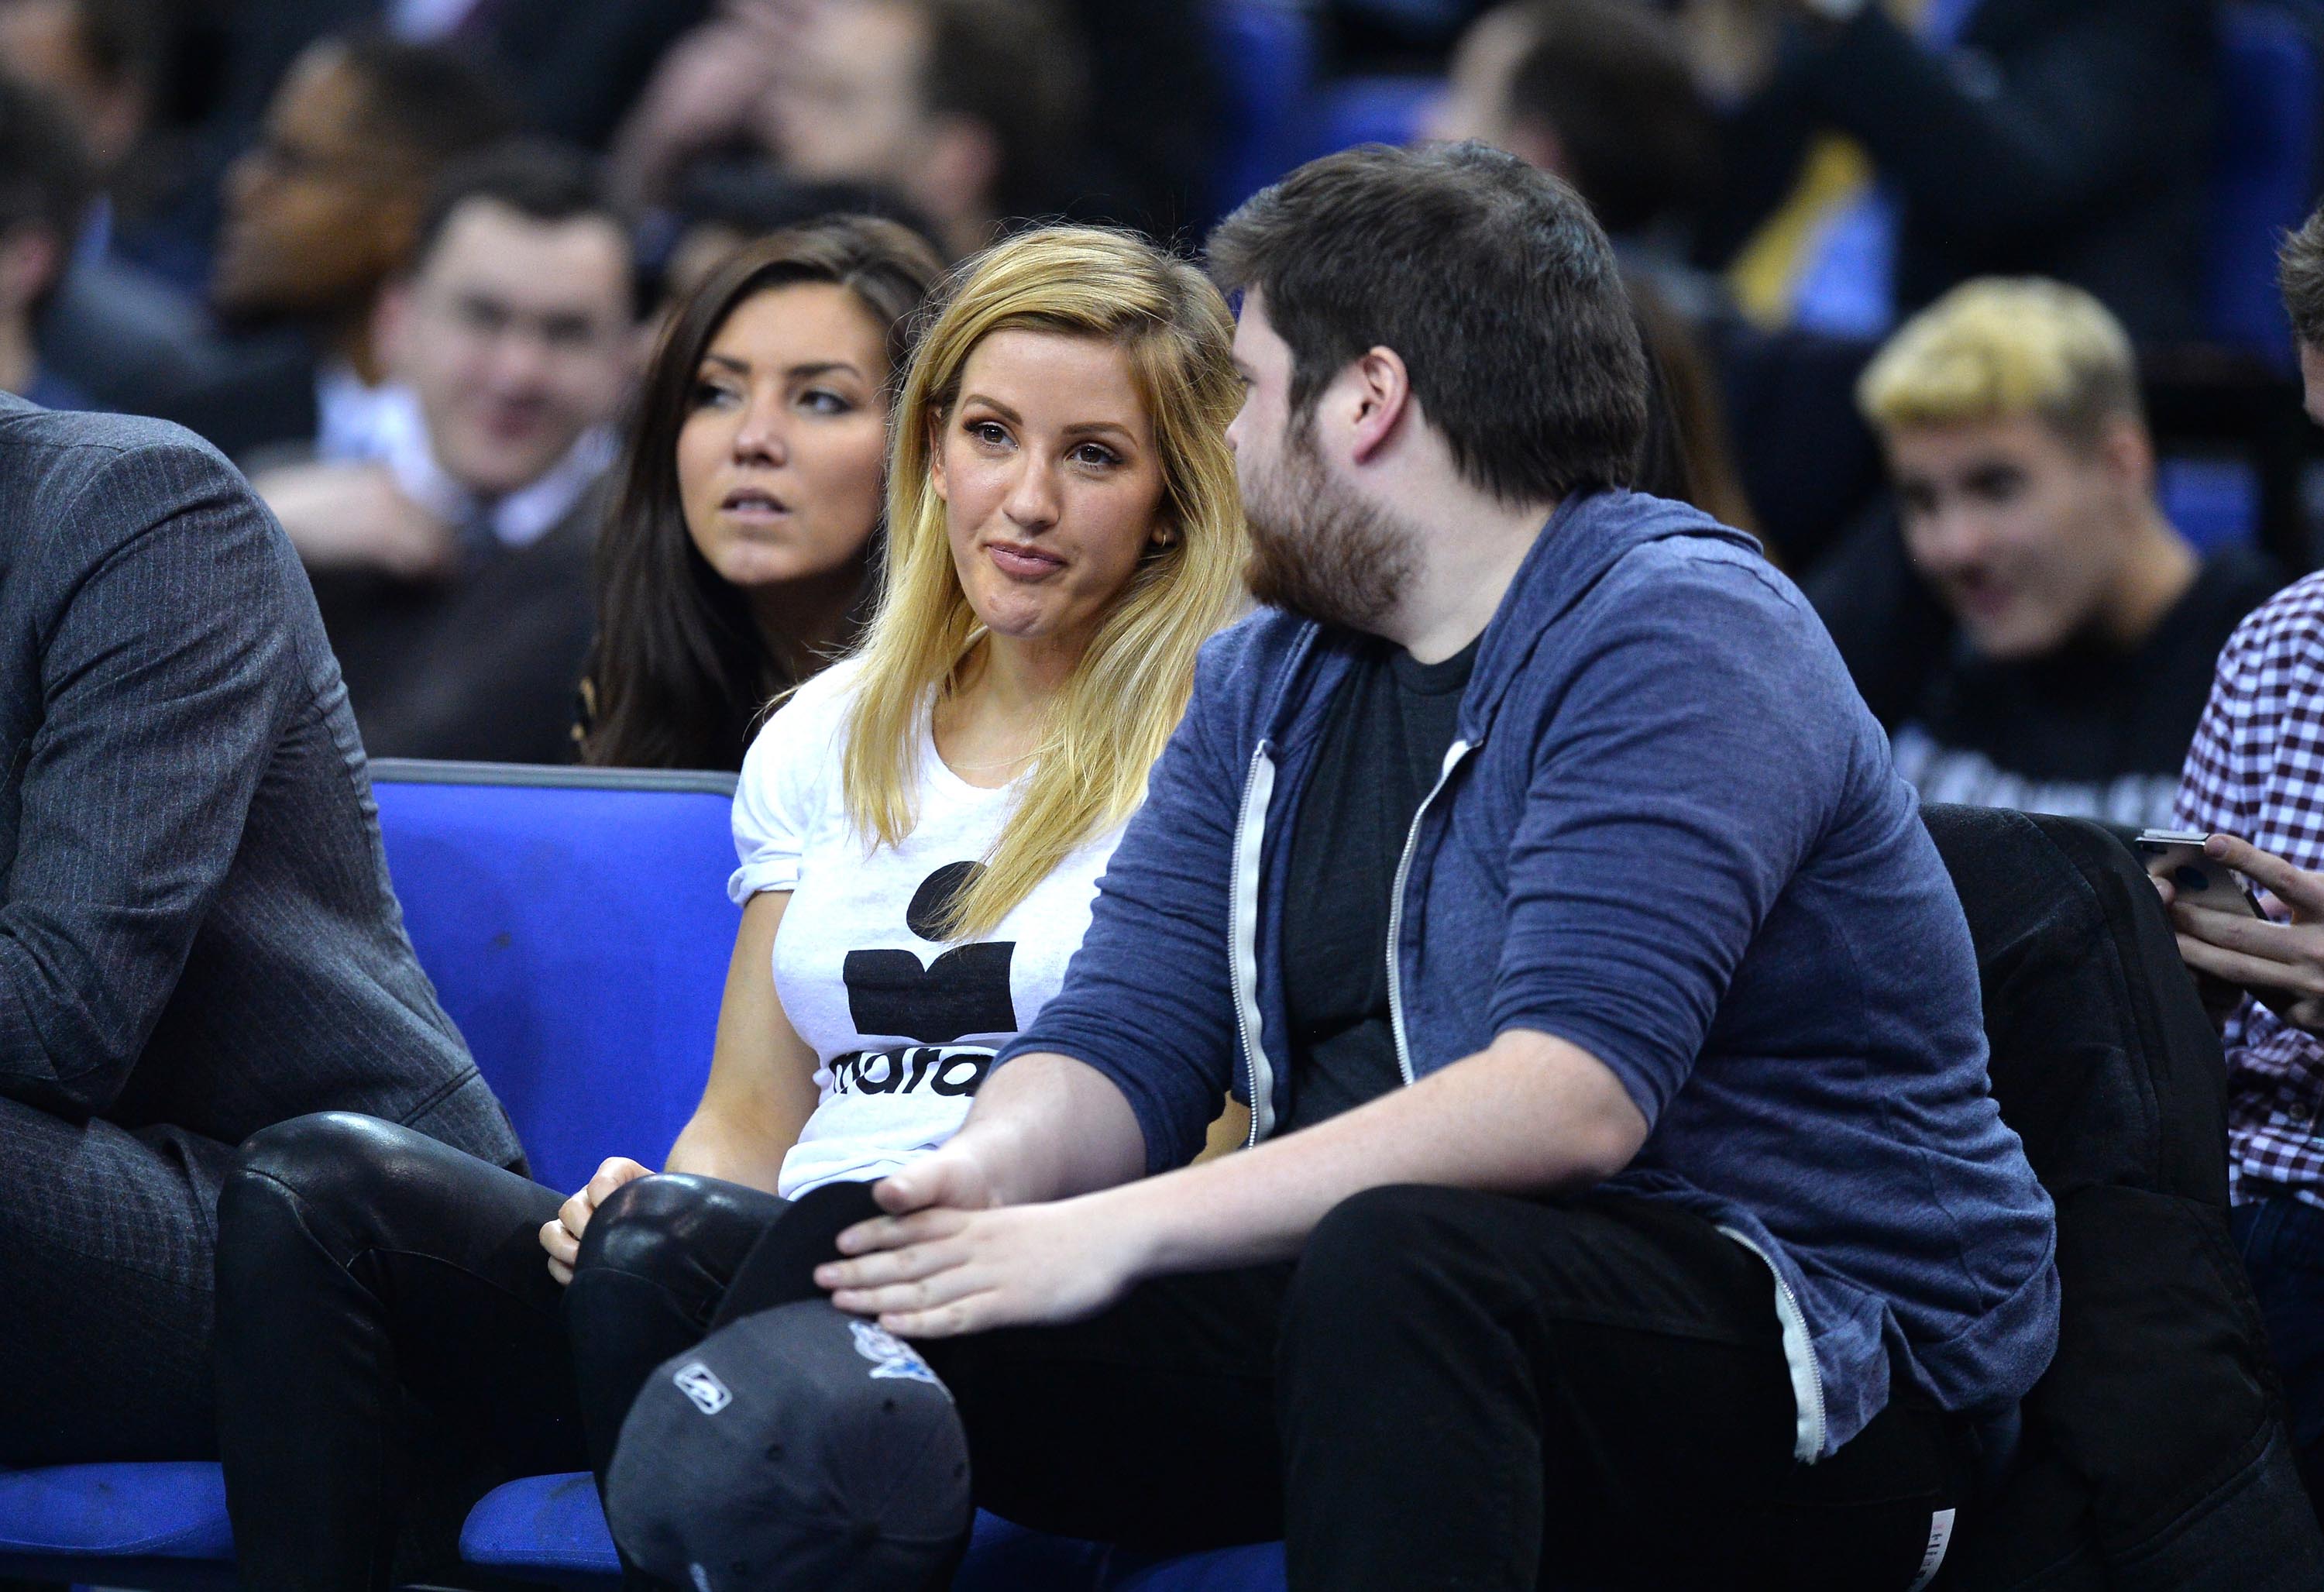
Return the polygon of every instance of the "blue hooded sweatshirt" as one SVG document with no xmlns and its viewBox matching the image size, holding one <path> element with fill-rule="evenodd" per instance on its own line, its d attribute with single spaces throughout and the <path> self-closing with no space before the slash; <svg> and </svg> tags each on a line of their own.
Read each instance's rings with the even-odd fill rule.
<svg viewBox="0 0 2324 1592">
<path fill-rule="evenodd" d="M 1574 1043 L 1612 1070 L 1651 1127 L 1641 1152 L 1605 1190 L 1676 1201 L 1766 1258 L 1798 1403 L 1794 1454 L 1810 1462 L 1838 1449 L 1885 1405 L 1897 1373 L 1948 1408 L 2006 1416 L 2050 1362 L 2059 1321 L 2052 1206 L 1990 1096 L 1974 946 L 1950 882 L 1879 731 L 1805 599 L 1743 538 L 1685 506 L 1625 492 L 1570 498 L 1537 538 L 1484 634 L 1439 780 L 1416 816 L 1395 887 L 1388 955 L 1393 1028 L 1406 1081 L 1483 1050 L 1505 1029 L 1535 1029 Z M 1112 1080 L 1136 1112 L 1154 1173 L 1188 1162 L 1229 1087 L 1252 1105 L 1252 1142 L 1268 1136 L 1285 1107 L 1288 1028 L 1281 959 L 1291 836 L 1333 695 L 1352 667 L 1347 636 L 1265 611 L 1206 645 L 1185 718 L 1151 773 L 1148 801 L 1119 843 L 1065 986 L 1000 1060 L 1039 1051 L 1074 1056 Z"/>
</svg>

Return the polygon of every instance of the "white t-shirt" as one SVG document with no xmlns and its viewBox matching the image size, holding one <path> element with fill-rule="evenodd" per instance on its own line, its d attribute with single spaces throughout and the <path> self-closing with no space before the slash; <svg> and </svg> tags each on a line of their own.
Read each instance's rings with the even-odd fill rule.
<svg viewBox="0 0 2324 1592">
<path fill-rule="evenodd" d="M 1088 926 L 1097 885 L 1120 831 L 1086 842 L 1045 879 L 984 940 L 945 945 L 936 915 L 993 845 L 1019 791 L 972 787 L 941 761 L 924 720 L 919 737 L 915 829 L 899 846 L 867 848 L 845 811 L 841 761 L 845 707 L 860 666 L 848 660 L 804 685 L 765 724 L 744 759 L 732 818 L 740 864 L 728 888 L 738 905 L 761 890 L 792 892 L 773 947 L 772 979 L 785 1016 L 816 1056 L 819 1103 L 781 1168 L 778 1192 L 791 1198 L 825 1182 L 878 1179 L 945 1141 L 959 1127 L 996 1054 L 1055 995 Z"/>
</svg>

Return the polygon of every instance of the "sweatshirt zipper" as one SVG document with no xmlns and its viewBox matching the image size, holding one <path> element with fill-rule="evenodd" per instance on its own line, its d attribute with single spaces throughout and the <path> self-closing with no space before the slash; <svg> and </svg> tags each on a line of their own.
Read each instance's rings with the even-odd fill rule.
<svg viewBox="0 0 2324 1592">
<path fill-rule="evenodd" d="M 1444 787 L 1457 765 L 1472 749 L 1469 742 L 1456 740 L 1447 750 L 1436 781 L 1416 811 L 1394 879 L 1386 952 L 1388 982 L 1395 1050 L 1404 1085 L 1415 1082 L 1415 1072 L 1406 1034 L 1400 981 L 1400 941 L 1406 888 L 1422 824 L 1431 804 Z"/>
<path fill-rule="evenodd" d="M 1231 968 L 1238 1036 L 1246 1069 L 1250 1119 L 1245 1147 L 1254 1146 L 1271 1133 L 1274 1124 L 1271 1069 L 1255 1035 L 1259 1024 L 1256 963 L 1260 852 L 1265 833 L 1265 812 L 1271 796 L 1275 770 L 1267 741 L 1262 740 L 1253 752 L 1238 818 L 1231 893 Z"/>
<path fill-rule="evenodd" d="M 1775 1284 L 1777 1310 L 1784 1353 L 1794 1386 L 1798 1415 L 1794 1457 L 1799 1463 L 1814 1464 L 1821 1458 L 1827 1435 L 1827 1416 L 1821 1372 L 1803 1311 L 1793 1289 L 1767 1253 L 1738 1229 L 1722 1224 L 1717 1230 L 1752 1252 L 1766 1265 Z"/>
</svg>

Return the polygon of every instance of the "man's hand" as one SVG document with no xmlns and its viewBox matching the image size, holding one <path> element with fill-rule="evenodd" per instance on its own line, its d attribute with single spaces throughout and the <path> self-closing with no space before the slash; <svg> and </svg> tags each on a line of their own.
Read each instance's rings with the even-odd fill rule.
<svg viewBox="0 0 2324 1592">
<path fill-rule="evenodd" d="M 452 530 L 402 493 L 385 466 L 371 464 L 308 464 L 263 471 L 252 483 L 278 517 L 309 569 L 376 568 L 405 581 L 447 575 L 456 563 L 457 547 Z"/>
<path fill-rule="evenodd" d="M 1057 1324 L 1088 1318 L 1115 1302 L 1141 1273 L 1146 1251 L 1133 1223 L 1092 1209 L 1104 1194 L 1066 1201 L 973 1211 L 938 1207 L 861 1223 L 840 1235 L 839 1248 L 850 1258 L 819 1266 L 815 1277 L 842 1311 L 876 1317 L 882 1328 L 905 1338 L 945 1338 L 1012 1326 Z"/>
<path fill-rule="evenodd" d="M 558 1217 L 542 1227 L 539 1239 L 548 1254 L 548 1269 L 559 1284 L 570 1284 L 581 1238 L 597 1206 L 615 1190 L 628 1182 L 651 1174 L 650 1169 L 627 1157 L 607 1158 L 586 1187 L 571 1196 L 560 1209 Z"/>
<path fill-rule="evenodd" d="M 1001 1203 L 971 1138 L 957 1136 L 948 1145 L 875 1184 L 872 1193 L 882 1210 L 895 1217 L 936 1208 L 971 1212 L 989 1209 Z M 852 1231 L 860 1231 L 875 1224 L 867 1223 Z"/>
<path fill-rule="evenodd" d="M 2312 1033 L 2324 1033 L 2324 875 L 2308 872 L 2235 836 L 2213 835 L 2206 845 L 2206 855 L 2242 873 L 2266 890 L 2291 916 L 2291 923 L 2277 923 L 2178 902 L 2167 881 L 2157 882 L 2172 916 L 2182 957 L 2191 969 L 2246 989 L 2288 1024 Z"/>
</svg>

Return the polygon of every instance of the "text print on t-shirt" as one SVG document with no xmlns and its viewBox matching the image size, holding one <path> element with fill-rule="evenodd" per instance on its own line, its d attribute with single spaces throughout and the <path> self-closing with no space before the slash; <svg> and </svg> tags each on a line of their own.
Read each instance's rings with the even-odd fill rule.
<svg viewBox="0 0 2324 1592">
<path fill-rule="evenodd" d="M 851 1016 L 860 1034 L 901 1035 L 923 1043 L 894 1050 L 853 1052 L 835 1058 L 830 1067 L 835 1093 L 872 1094 L 927 1091 L 951 1096 L 974 1095 L 997 1054 L 991 1047 L 946 1043 L 971 1033 L 1014 1033 L 1019 1027 L 1011 994 L 1010 970 L 1015 943 L 975 943 L 954 947 L 924 964 L 917 952 L 896 949 L 862 949 L 847 952 L 842 967 Z M 941 944 L 946 910 L 982 871 L 981 863 L 960 860 L 936 869 L 918 886 L 907 909 L 906 923 L 915 936 Z"/>
</svg>

